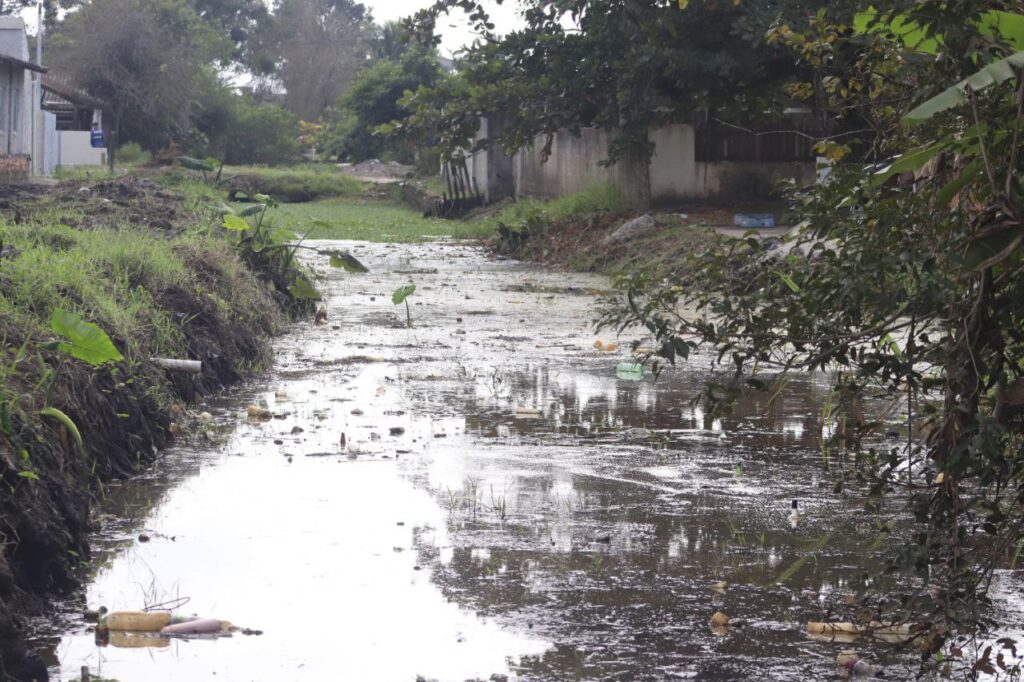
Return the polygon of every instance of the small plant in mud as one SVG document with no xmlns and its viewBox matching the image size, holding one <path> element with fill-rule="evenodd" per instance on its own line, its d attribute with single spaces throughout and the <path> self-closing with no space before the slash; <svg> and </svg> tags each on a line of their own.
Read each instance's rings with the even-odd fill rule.
<svg viewBox="0 0 1024 682">
<path fill-rule="evenodd" d="M 407 317 L 407 328 L 412 326 L 410 309 L 408 301 L 408 297 L 412 295 L 416 290 L 416 286 L 415 283 L 411 283 L 398 288 L 393 292 L 392 299 L 394 305 L 400 305 L 404 303 L 405 305 Z"/>
<path fill-rule="evenodd" d="M 275 226 L 267 220 L 269 210 L 278 206 L 277 202 L 268 195 L 255 194 L 251 197 L 256 203 L 238 211 L 225 204 L 217 207 L 224 229 L 237 235 L 236 250 L 251 270 L 263 279 L 272 283 L 279 294 L 285 296 L 299 312 L 306 313 L 312 312 L 315 303 L 321 300 L 321 296 L 297 260 L 296 255 L 308 234 L 301 238 L 292 231 Z M 344 269 L 350 272 L 368 272 L 367 268 L 348 252 L 333 251 L 328 253 L 331 267 Z"/>
</svg>

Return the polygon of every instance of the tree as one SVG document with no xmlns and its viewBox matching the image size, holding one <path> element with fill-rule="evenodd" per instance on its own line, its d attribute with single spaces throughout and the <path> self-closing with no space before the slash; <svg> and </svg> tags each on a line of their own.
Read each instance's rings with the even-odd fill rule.
<svg viewBox="0 0 1024 682">
<path fill-rule="evenodd" d="M 918 623 L 932 654 L 946 646 L 947 661 L 962 655 L 956 641 L 992 625 L 984 608 L 993 569 L 1010 564 L 1024 545 L 1024 268 L 1024 161 L 1020 143 L 1024 116 L 1024 51 L 1024 21 L 1000 15 L 1001 2 L 873 2 L 874 10 L 850 23 L 820 11 L 806 32 L 778 23 L 774 35 L 815 67 L 810 80 L 791 82 L 790 91 L 818 101 L 835 115 L 876 122 L 882 136 L 870 145 L 880 164 L 838 166 L 828 182 L 793 192 L 792 210 L 801 227 L 780 243 L 754 238 L 720 239 L 717 247 L 689 258 L 667 282 L 639 272 L 620 279 L 621 303 L 604 318 L 605 325 L 646 327 L 659 341 L 655 362 L 681 362 L 701 347 L 715 354 L 719 371 L 703 396 L 714 409 L 725 409 L 743 391 L 775 392 L 793 372 L 818 371 L 830 378 L 836 399 L 848 406 L 848 430 L 837 426 L 835 444 L 855 454 L 855 478 L 837 478 L 837 490 L 864 496 L 884 535 L 895 532 L 902 540 L 888 558 L 903 579 L 888 593 L 878 591 L 878 576 L 866 576 L 860 595 L 886 620 Z M 903 407 L 907 421 L 901 444 L 871 439 L 874 425 L 863 416 L 862 399 L 868 394 Z M 1005 665 L 991 650 L 965 665 L 970 675 Z M 906 515 L 883 516 L 881 501 L 886 494 L 907 500 Z"/>
<path fill-rule="evenodd" d="M 233 61 L 244 64 L 251 58 L 250 37 L 259 31 L 270 19 L 270 13 L 266 4 L 260 0 L 189 0 L 189 4 L 201 19 L 227 36 L 235 47 L 232 57 Z"/>
<path fill-rule="evenodd" d="M 190 113 L 196 83 L 205 66 L 227 55 L 227 45 L 181 0 L 94 0 L 67 16 L 54 39 L 50 59 L 55 68 L 68 74 L 80 87 L 109 105 L 113 119 L 110 127 L 124 140 L 135 140 L 151 150 L 183 137 L 190 127 Z"/>
<path fill-rule="evenodd" d="M 277 4 L 272 20 L 258 37 L 260 44 L 254 62 L 259 71 L 276 74 L 286 90 L 286 106 L 303 120 L 316 121 L 352 83 L 359 71 L 368 66 L 370 59 L 370 42 L 374 27 L 372 17 L 363 5 L 349 0 L 282 0 Z"/>
<path fill-rule="evenodd" d="M 420 47 L 398 50 L 399 57 L 395 59 L 383 59 L 361 73 L 352 86 L 339 99 L 336 107 L 329 112 L 325 131 L 320 136 L 321 152 L 355 161 L 389 156 L 406 163 L 414 162 L 415 146 L 400 138 L 381 134 L 380 128 L 406 116 L 407 112 L 399 102 L 405 93 L 421 87 L 433 87 L 443 75 L 434 50 Z"/>
<path fill-rule="evenodd" d="M 471 147 L 481 113 L 502 113 L 507 121 L 497 141 L 510 153 L 533 144 L 537 136 L 546 136 L 547 151 L 557 130 L 597 126 L 616 130 L 607 161 L 629 160 L 645 164 L 652 152 L 647 130 L 659 124 L 691 120 L 696 113 L 712 110 L 724 118 L 737 118 L 741 123 L 783 112 L 787 100 L 779 85 L 799 70 L 786 50 L 765 43 L 763 36 L 769 20 L 762 3 L 738 3 L 728 0 L 694 3 L 684 12 L 674 3 L 628 0 L 524 0 L 521 4 L 527 27 L 499 37 L 481 4 L 459 0 L 440 0 L 433 9 L 420 14 L 412 27 L 421 39 L 429 39 L 438 16 L 455 8 L 465 8 L 483 37 L 466 52 L 459 68 L 465 87 L 446 82 L 437 88 L 422 88 L 405 102 L 411 113 L 404 128 L 415 136 L 417 129 L 444 131 L 439 142 L 443 155 L 454 156 Z"/>
</svg>

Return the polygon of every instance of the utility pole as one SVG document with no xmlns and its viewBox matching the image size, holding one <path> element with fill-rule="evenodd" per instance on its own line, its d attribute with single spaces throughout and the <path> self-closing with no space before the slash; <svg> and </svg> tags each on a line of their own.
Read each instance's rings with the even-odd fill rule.
<svg viewBox="0 0 1024 682">
<path fill-rule="evenodd" d="M 44 175 L 46 171 L 45 165 L 46 141 L 44 118 L 42 112 L 42 73 L 38 72 L 33 75 L 33 98 L 31 112 L 32 156 L 33 174 Z M 37 65 L 42 67 L 44 26 L 43 19 L 43 0 L 39 0 L 37 7 L 36 60 Z"/>
</svg>

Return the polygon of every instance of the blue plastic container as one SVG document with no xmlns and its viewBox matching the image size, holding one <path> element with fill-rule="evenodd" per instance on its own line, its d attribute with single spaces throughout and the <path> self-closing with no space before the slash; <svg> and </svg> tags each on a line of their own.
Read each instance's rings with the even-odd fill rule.
<svg viewBox="0 0 1024 682">
<path fill-rule="evenodd" d="M 755 228 L 769 228 L 775 226 L 775 219 L 773 214 L 747 214 L 737 213 L 734 217 L 734 224 L 739 227 L 750 229 Z"/>
</svg>

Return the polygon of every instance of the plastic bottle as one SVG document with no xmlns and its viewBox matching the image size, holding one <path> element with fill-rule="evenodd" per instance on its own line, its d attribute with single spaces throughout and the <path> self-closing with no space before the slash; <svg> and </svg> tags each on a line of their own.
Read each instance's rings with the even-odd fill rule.
<svg viewBox="0 0 1024 682">
<path fill-rule="evenodd" d="M 112 631 L 157 632 L 172 623 L 172 616 L 170 612 L 162 611 L 153 612 L 114 612 L 105 616 L 100 624 L 101 628 Z"/>
<path fill-rule="evenodd" d="M 616 373 L 619 378 L 631 380 L 639 380 L 643 378 L 644 372 L 644 368 L 642 364 L 634 363 L 620 363 L 616 368 Z"/>
</svg>

